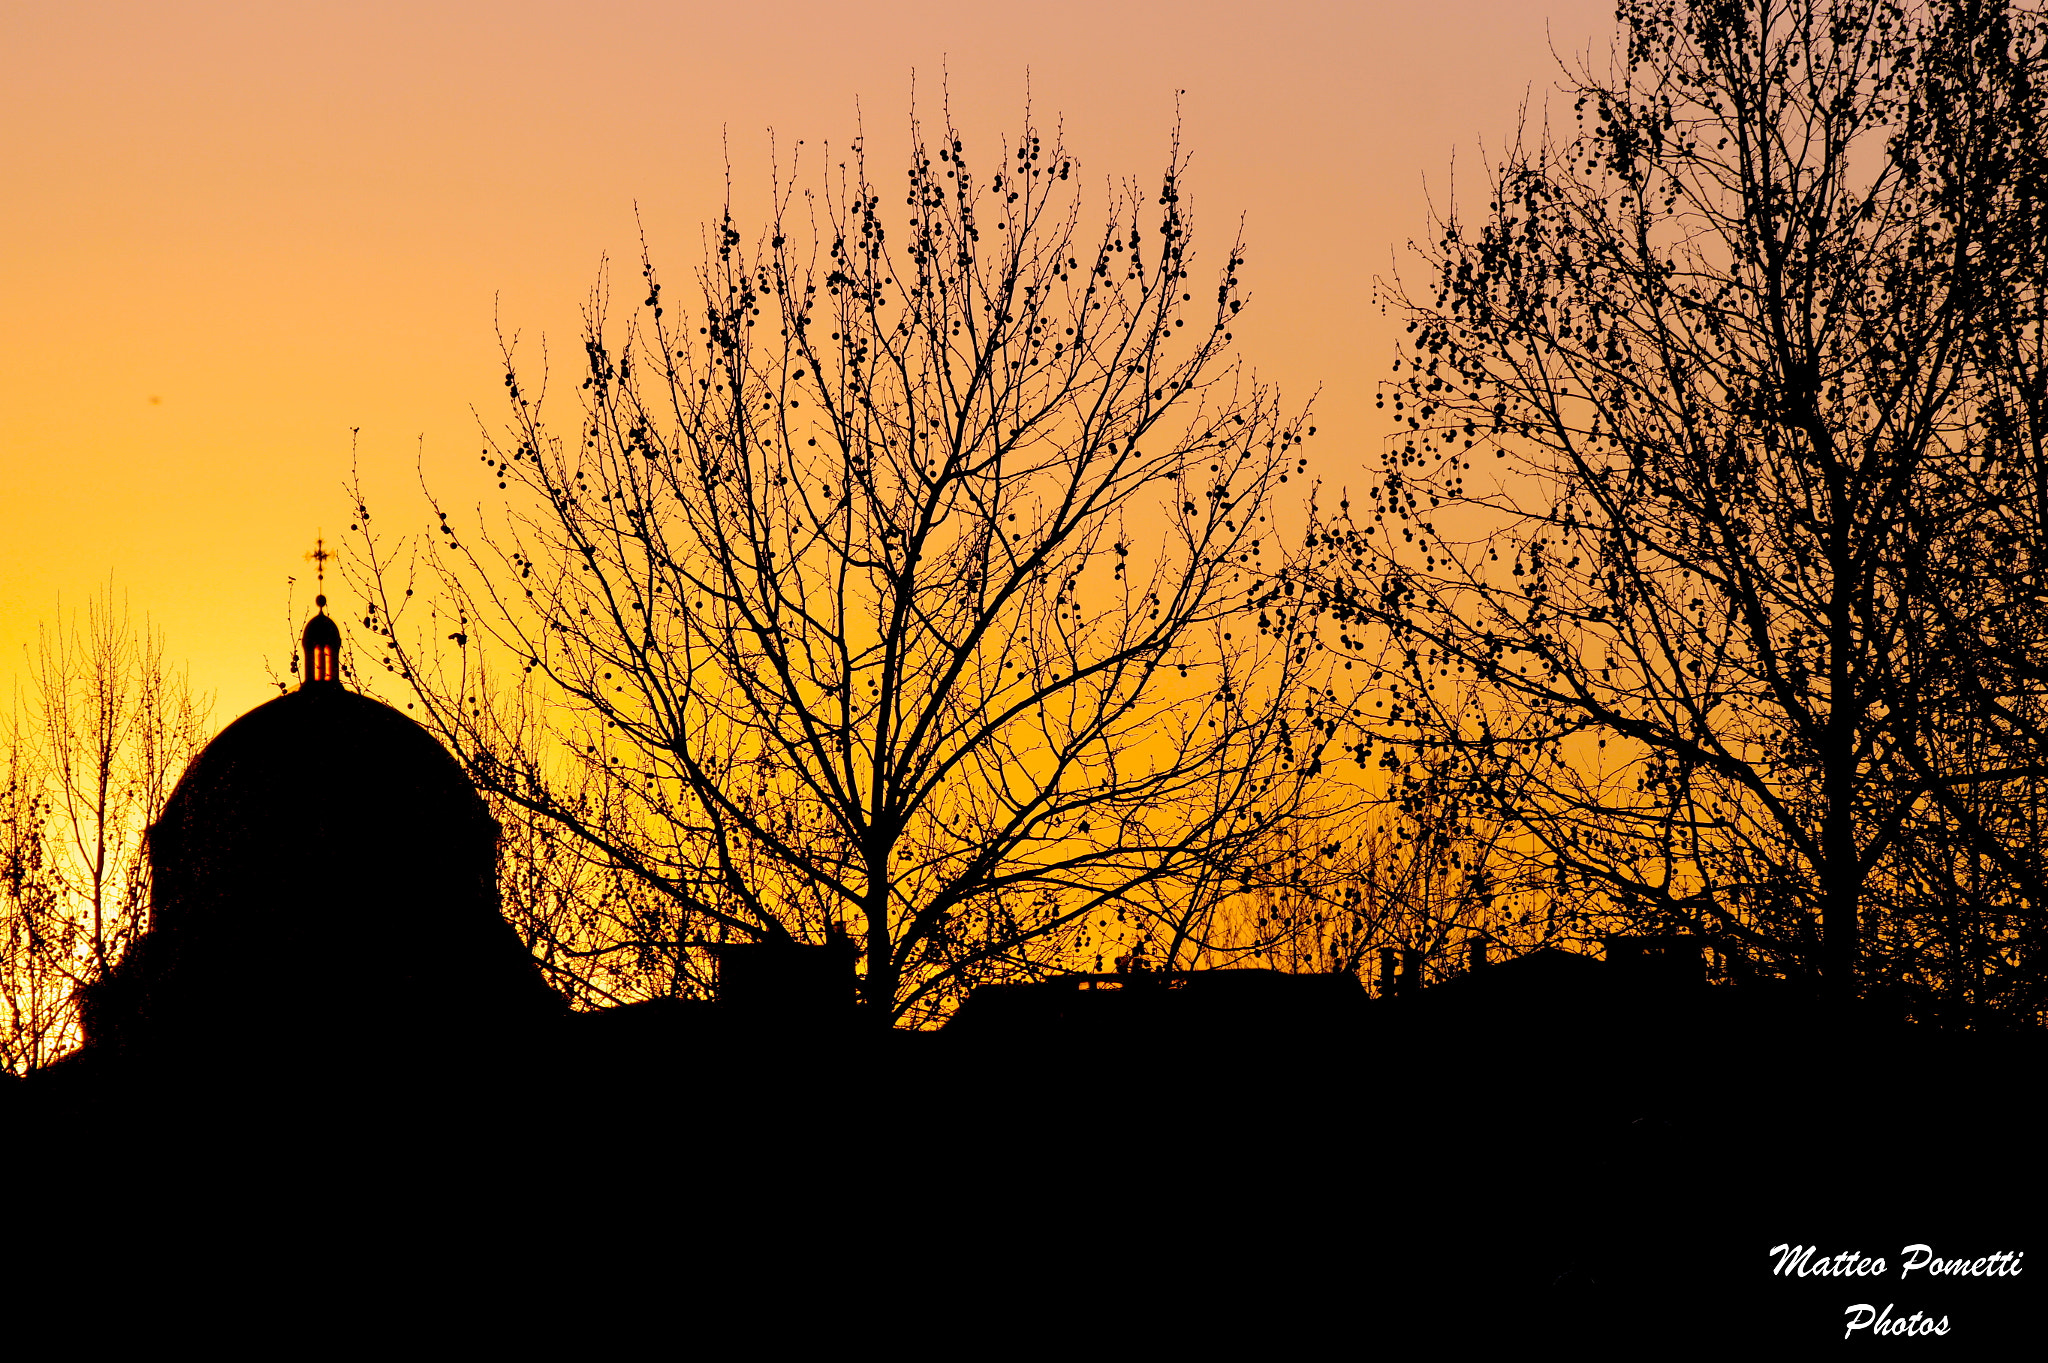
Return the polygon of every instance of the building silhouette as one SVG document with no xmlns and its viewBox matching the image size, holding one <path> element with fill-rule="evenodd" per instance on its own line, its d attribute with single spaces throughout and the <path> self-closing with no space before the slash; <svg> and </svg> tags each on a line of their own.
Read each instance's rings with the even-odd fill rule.
<svg viewBox="0 0 2048 1363">
<path fill-rule="evenodd" d="M 81 1002 L 88 1056 L 113 1055 L 134 1063 L 392 1064 L 423 1050 L 525 1041 L 565 1010 L 499 909 L 496 873 L 498 827 L 456 761 L 413 720 L 341 683 L 338 629 L 323 609 L 304 631 L 304 679 L 298 687 L 228 725 L 193 761 L 148 834 L 152 893 L 149 929 L 103 979 L 85 988 Z"/>
<path fill-rule="evenodd" d="M 943 1317 L 1056 1321 L 1077 1263 L 1146 1337 L 1239 1328 L 1270 1344 L 1306 1321 L 1343 1321 L 1354 1342 L 1412 1340 L 1442 1352 L 1478 1341 L 1655 1342 L 1687 1311 L 1768 1320 L 1793 1341 L 1837 1337 L 1840 1301 L 1768 1279 L 1765 1250 L 1789 1236 L 1963 1241 L 1970 1224 L 1923 1202 L 1914 1222 L 1855 1220 L 1863 1206 L 1909 1205 L 1917 1187 L 2001 1162 L 1998 1210 L 2048 1208 L 2030 1151 L 2043 1058 L 2039 1037 L 1961 1038 L 1827 1014 L 1796 992 L 1707 983 L 1692 939 L 1610 940 L 1605 959 L 1554 951 L 1489 962 L 1425 989 L 1415 960 L 1370 998 L 1355 978 L 1238 971 L 1077 976 L 977 990 L 943 1030 L 913 1034 L 857 1024 L 851 944 L 736 944 L 721 951 L 721 996 L 569 1014 L 499 910 L 496 825 L 457 761 L 413 720 L 342 685 L 339 634 L 322 600 L 306 629 L 304 682 L 232 723 L 194 760 L 150 832 L 151 928 L 82 1001 L 88 1041 L 77 1055 L 0 1090 L 0 1155 L 11 1168 L 44 1168 L 52 1155 L 119 1173 L 85 1209 L 49 1185 L 23 1223 L 93 1225 L 95 1255 L 126 1244 L 104 1227 L 254 1224 L 267 1239 L 436 1281 L 454 1257 L 512 1256 L 507 1275 L 556 1270 L 561 1245 L 614 1248 L 670 1291 L 737 1272 L 740 1296 L 695 1295 L 687 1310 L 766 1331 L 780 1309 L 908 1292 L 917 1329 Z M 1967 1307 L 1987 1323 L 2025 1299 L 2011 1292 Z"/>
</svg>

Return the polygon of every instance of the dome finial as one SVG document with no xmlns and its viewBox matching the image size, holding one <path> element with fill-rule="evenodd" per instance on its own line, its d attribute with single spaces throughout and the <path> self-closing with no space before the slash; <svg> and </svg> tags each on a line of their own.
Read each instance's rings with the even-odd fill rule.
<svg viewBox="0 0 2048 1363">
<path fill-rule="evenodd" d="M 302 686 L 321 684 L 340 685 L 339 659 L 340 637 L 338 627 L 325 613 L 324 576 L 325 561 L 337 556 L 324 549 L 324 536 L 316 539 L 316 548 L 304 556 L 316 564 L 316 574 L 320 589 L 315 602 L 320 612 L 307 623 L 303 638 L 305 669 Z"/>
<path fill-rule="evenodd" d="M 303 556 L 308 560 L 316 563 L 316 607 L 324 611 L 326 604 L 324 593 L 324 567 L 326 561 L 337 556 L 324 550 L 324 532 L 316 537 L 316 549 Z"/>
</svg>

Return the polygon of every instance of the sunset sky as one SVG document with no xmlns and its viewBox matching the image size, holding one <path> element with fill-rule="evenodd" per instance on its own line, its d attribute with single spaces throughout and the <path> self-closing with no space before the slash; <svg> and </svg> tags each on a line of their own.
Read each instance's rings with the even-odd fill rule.
<svg viewBox="0 0 2048 1363">
<path fill-rule="evenodd" d="M 483 496 L 472 408 L 495 422 L 503 396 L 493 322 L 574 353 L 576 315 L 603 258 L 636 255 L 635 206 L 671 282 L 687 282 L 702 222 L 719 212 L 728 148 L 741 211 L 760 202 L 770 143 L 843 146 L 863 118 L 877 178 L 899 175 L 914 75 L 920 111 L 935 121 L 943 89 L 972 152 L 1015 131 L 1028 88 L 1042 130 L 1059 121 L 1086 177 L 1156 176 L 1180 97 L 1197 246 L 1220 250 L 1240 213 L 1246 217 L 1250 306 L 1237 334 L 1257 367 L 1298 398 L 1320 387 L 1313 469 L 1331 482 L 1350 480 L 1387 431 L 1371 401 L 1396 337 L 1373 292 L 1449 192 L 1453 157 L 1473 168 L 1557 83 L 1556 55 L 1606 54 L 1611 0 L 1302 3 L 1044 3 L 1026 9 L 928 4 L 445 3 L 311 5 L 82 3 L 11 7 L 0 29 L 0 107 L 6 108 L 0 280 L 0 678 L 14 684 L 41 622 L 112 580 L 215 699 L 215 727 L 266 697 L 291 648 L 287 577 L 298 576 L 297 614 L 310 609 L 312 539 L 346 531 L 350 428 L 359 428 L 363 477 L 393 533 L 415 504 L 417 452 L 436 491 L 458 504 Z"/>
</svg>

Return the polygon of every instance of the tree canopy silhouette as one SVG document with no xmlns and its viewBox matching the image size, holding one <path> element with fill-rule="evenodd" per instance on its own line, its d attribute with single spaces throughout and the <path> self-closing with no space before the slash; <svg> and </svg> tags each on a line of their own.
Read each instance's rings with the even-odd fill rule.
<svg viewBox="0 0 2048 1363">
<path fill-rule="evenodd" d="M 727 207 L 683 303 L 644 253 L 630 317 L 615 316 L 602 280 L 586 311 L 573 418 L 508 343 L 505 382 L 512 419 L 482 451 L 489 478 L 510 495 L 504 519 L 469 533 L 442 517 L 431 569 L 436 624 L 412 627 L 404 554 L 378 543 L 359 495 L 356 565 L 391 667 L 482 785 L 601 871 L 609 930 L 578 952 L 661 961 L 671 990 L 703 989 L 707 943 L 850 940 L 871 1017 L 915 1021 L 944 1011 L 974 982 L 1100 962 L 1107 946 L 1157 941 L 1151 966 L 1186 965 L 1208 939 L 1199 916 L 1274 873 L 1298 882 L 1302 860 L 1276 852 L 1275 831 L 1320 799 L 1318 751 L 1336 717 L 1314 680 L 1313 619 L 1291 603 L 1262 628 L 1247 616 L 1281 555 L 1271 509 L 1311 430 L 1237 355 L 1242 240 L 1203 260 L 1194 245 L 1178 131 L 1156 186 L 1112 185 L 1104 219 L 1091 231 L 1075 160 L 1028 125 L 985 169 L 949 122 L 936 139 L 913 116 L 909 173 L 898 192 L 873 183 L 861 144 L 776 184 L 770 221 L 751 239 Z"/>
<path fill-rule="evenodd" d="M 1611 73 L 1568 72 L 1572 119 L 1561 133 L 1531 125 L 1483 176 L 1483 212 L 1447 211 L 1426 248 L 1427 290 L 1396 296 L 1411 337 L 1381 398 L 1399 423 L 1368 496 L 1319 519 L 1316 582 L 1352 633 L 1386 641 L 1384 736 L 1461 772 L 1464 797 L 1519 821 L 1526 858 L 1639 927 L 1702 934 L 1759 972 L 1830 981 L 1838 994 L 1894 992 L 1921 1015 L 1986 1007 L 2030 1021 L 2047 1000 L 2037 817 L 2044 757 L 2038 652 L 2048 470 L 2043 461 L 2043 16 L 1992 0 L 1628 0 Z"/>
</svg>

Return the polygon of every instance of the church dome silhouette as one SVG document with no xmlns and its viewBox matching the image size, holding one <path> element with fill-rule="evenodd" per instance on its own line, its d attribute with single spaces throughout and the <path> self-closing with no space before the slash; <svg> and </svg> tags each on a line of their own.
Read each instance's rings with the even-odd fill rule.
<svg viewBox="0 0 2048 1363">
<path fill-rule="evenodd" d="M 230 724 L 194 759 L 150 830 L 151 928 L 82 1000 L 88 1048 L 183 1058 L 206 1052 L 309 1049 L 383 1061 L 444 1042 L 491 1042 L 562 1013 L 564 1006 L 500 911 L 496 874 L 498 827 L 457 761 L 418 723 L 379 701 L 347 690 L 338 676 L 339 631 L 323 612 L 307 625 L 306 681 Z"/>
</svg>

